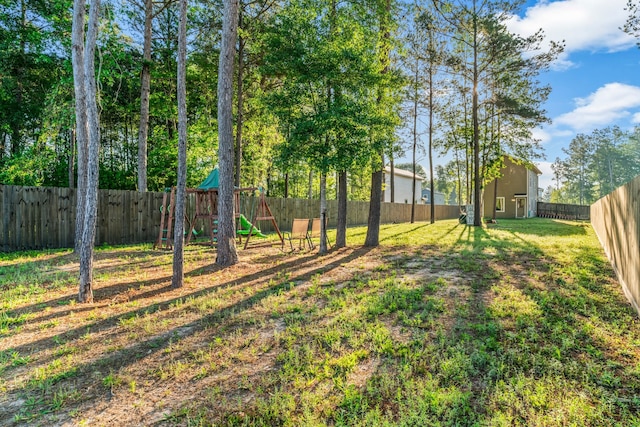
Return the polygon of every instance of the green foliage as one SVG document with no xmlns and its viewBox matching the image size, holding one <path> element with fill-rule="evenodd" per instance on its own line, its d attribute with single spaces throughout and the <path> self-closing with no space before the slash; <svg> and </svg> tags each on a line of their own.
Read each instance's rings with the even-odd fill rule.
<svg viewBox="0 0 640 427">
<path fill-rule="evenodd" d="M 0 73 L 3 77 L 0 86 L 0 135 L 3 141 L 0 152 L 0 165 L 7 152 L 11 158 L 24 155 L 26 151 L 38 143 L 39 134 L 42 130 L 48 93 L 61 76 L 65 61 L 59 55 L 63 42 L 60 26 L 68 22 L 70 3 L 66 1 L 46 2 L 21 0 L 0 2 Z M 18 180 L 26 180 L 23 176 Z"/>
<path fill-rule="evenodd" d="M 622 29 L 628 34 L 633 36 L 638 40 L 640 37 L 640 7 L 637 3 L 632 0 L 628 0 L 625 9 L 628 13 L 627 19 Z M 640 48 L 640 40 L 637 43 Z"/>
<path fill-rule="evenodd" d="M 47 185 L 49 176 L 56 174 L 54 169 L 53 171 L 51 166 L 55 166 L 55 153 L 48 149 L 38 149 L 31 147 L 24 150 L 19 154 L 0 161 L 0 183 L 6 184 L 28 186 L 36 186 Z"/>
<path fill-rule="evenodd" d="M 270 23 L 263 47 L 265 54 L 264 73 L 281 81 L 277 89 L 265 95 L 265 101 L 277 117 L 285 139 L 279 146 L 278 166 L 287 171 L 293 170 L 299 161 L 308 162 L 313 169 L 323 172 L 348 170 L 366 164 L 376 148 L 372 143 L 372 128 L 394 129 L 395 123 L 388 118 L 395 113 L 386 106 L 379 109 L 375 101 L 382 87 L 388 86 L 391 80 L 385 76 L 376 57 L 377 34 L 364 24 L 372 11 L 355 5 L 347 4 L 334 9 L 326 2 L 290 1 Z"/>
<path fill-rule="evenodd" d="M 557 158 L 552 167 L 556 184 L 556 192 L 553 200 L 562 203 L 590 204 L 624 184 L 640 174 L 640 127 L 625 132 L 617 127 L 609 127 L 601 130 L 595 130 L 590 134 L 579 134 L 571 142 L 568 148 L 563 150 L 567 156 L 564 160 Z"/>
<path fill-rule="evenodd" d="M 550 87 L 540 85 L 537 75 L 547 69 L 563 48 L 563 44 L 551 41 L 546 49 L 541 48 L 544 36 L 541 30 L 528 38 L 510 33 L 506 25 L 507 16 L 517 14 L 524 2 L 506 2 L 498 0 L 482 2 L 433 2 L 438 14 L 444 17 L 448 27 L 444 31 L 449 38 L 444 61 L 452 76 L 447 89 L 448 94 L 447 107 L 442 113 L 447 129 L 443 130 L 441 144 L 447 152 L 453 150 L 457 157 L 456 162 L 465 162 L 466 168 L 458 168 L 458 188 L 464 183 L 464 190 L 458 189 L 459 199 L 467 200 L 462 194 L 474 194 L 473 199 L 479 200 L 483 184 L 489 181 L 496 175 L 497 164 L 504 153 L 528 162 L 541 157 L 541 147 L 532 134 L 533 129 L 548 120 L 542 107 L 550 92 Z M 469 174 L 472 170 L 479 180 L 472 185 Z M 477 216 L 480 208 L 477 204 Z"/>
</svg>

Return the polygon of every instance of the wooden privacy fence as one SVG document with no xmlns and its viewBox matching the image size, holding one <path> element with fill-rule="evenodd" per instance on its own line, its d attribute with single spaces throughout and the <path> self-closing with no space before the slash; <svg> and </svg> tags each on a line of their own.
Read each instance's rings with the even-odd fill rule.
<svg viewBox="0 0 640 427">
<path fill-rule="evenodd" d="M 266 197 L 267 202 L 276 219 L 278 226 L 281 230 L 290 230 L 294 218 L 318 218 L 320 214 L 320 200 L 272 198 Z M 409 222 L 411 217 L 411 204 L 382 203 L 381 210 L 381 223 L 396 223 Z M 347 206 L 347 226 L 366 225 L 368 220 L 369 202 L 359 201 L 348 201 Z M 435 219 L 451 219 L 458 218 L 460 211 L 459 206 L 443 205 L 435 205 Z M 335 228 L 337 223 L 337 200 L 327 200 L 328 227 Z M 257 198 L 241 198 L 241 211 L 251 222 L 253 214 L 253 208 L 257 203 Z M 415 216 L 415 221 L 430 221 L 430 205 L 416 205 Z M 269 222 L 255 224 L 263 231 L 269 232 L 274 230 Z"/>
<path fill-rule="evenodd" d="M 640 175 L 630 182 L 597 201 L 591 207 L 591 223 L 607 256 L 615 270 L 626 296 L 640 315 Z"/>
<path fill-rule="evenodd" d="M 590 220 L 590 206 L 588 205 L 560 204 L 554 203 L 549 203 L 537 202 L 537 217 L 573 220 Z"/>
<path fill-rule="evenodd" d="M 67 188 L 4 186 L 0 184 L 0 250 L 6 252 L 20 250 L 34 250 L 48 248 L 68 248 L 74 245 L 76 190 Z M 150 242 L 155 242 L 159 234 L 160 214 L 163 192 L 139 193 L 135 191 L 113 190 L 99 190 L 96 245 L 108 244 L 113 245 Z M 266 198 L 281 230 L 290 230 L 293 218 L 310 218 L 319 217 L 319 200 Z M 410 222 L 411 205 L 382 203 L 381 223 Z M 349 201 L 347 226 L 363 225 L 367 223 L 369 202 Z M 251 221 L 260 198 L 244 194 L 241 198 L 241 212 Z M 436 206 L 436 219 L 458 218 L 459 210 L 457 206 Z M 415 221 L 425 221 L 430 219 L 430 206 L 416 204 Z M 327 201 L 329 227 L 335 227 L 337 218 L 337 201 Z M 267 233 L 274 230 L 269 221 L 255 224 Z M 193 211 L 193 200 L 189 200 L 186 211 Z"/>
<path fill-rule="evenodd" d="M 76 190 L 67 188 L 0 186 L 1 225 L 0 230 L 0 250 L 5 251 L 73 247 L 75 234 L 76 206 Z M 162 192 L 139 193 L 134 191 L 110 190 L 99 190 L 96 238 L 96 244 L 122 244 L 151 241 L 157 237 L 159 226 L 159 210 L 162 200 Z"/>
</svg>

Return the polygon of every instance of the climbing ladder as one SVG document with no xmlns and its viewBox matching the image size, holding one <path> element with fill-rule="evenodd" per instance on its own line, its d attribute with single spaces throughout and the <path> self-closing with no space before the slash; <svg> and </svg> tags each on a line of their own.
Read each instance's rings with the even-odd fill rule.
<svg viewBox="0 0 640 427">
<path fill-rule="evenodd" d="M 281 233 L 278 226 L 276 221 L 266 201 L 265 197 L 264 192 L 261 191 L 260 196 L 260 200 L 257 208 L 255 212 L 251 226 L 244 245 L 244 249 L 246 249 L 248 245 L 253 231 L 256 227 L 257 221 L 271 220 L 273 226 L 279 237 L 282 245 L 284 246 L 284 238 Z"/>
<path fill-rule="evenodd" d="M 190 243 L 193 234 L 196 226 L 196 221 L 201 220 L 208 221 L 211 245 L 215 244 L 217 240 L 218 206 L 218 190 L 213 190 L 187 189 L 187 194 L 195 194 L 195 213 L 189 220 L 189 225 L 187 231 L 187 237 L 186 244 Z"/>
<path fill-rule="evenodd" d="M 194 194 L 195 204 L 195 213 L 185 215 L 185 230 L 186 244 L 190 243 L 193 234 L 198 220 L 203 220 L 208 224 L 211 244 L 215 245 L 217 241 L 218 209 L 218 189 L 205 190 L 197 189 L 186 189 L 187 195 Z M 154 249 L 172 249 L 172 234 L 175 218 L 176 186 L 170 189 L 166 189 L 162 200 L 160 225 L 158 237 L 154 245 Z M 284 239 L 279 229 L 276 221 L 265 199 L 264 193 L 261 193 L 258 205 L 255 212 L 251 226 L 244 245 L 246 250 L 253 230 L 258 230 L 255 224 L 259 221 L 270 220 L 279 237 L 282 244 L 284 244 Z M 240 218 L 240 193 L 244 191 L 255 191 L 257 188 L 242 188 L 234 190 L 234 204 L 236 220 Z M 236 227 L 240 226 L 237 220 Z"/>
<path fill-rule="evenodd" d="M 158 238 L 154 245 L 154 249 L 161 248 L 172 249 L 171 232 L 172 234 L 175 205 L 175 186 L 170 189 L 166 189 L 163 195 L 162 205 L 160 209 L 161 211 L 161 218 Z"/>
</svg>

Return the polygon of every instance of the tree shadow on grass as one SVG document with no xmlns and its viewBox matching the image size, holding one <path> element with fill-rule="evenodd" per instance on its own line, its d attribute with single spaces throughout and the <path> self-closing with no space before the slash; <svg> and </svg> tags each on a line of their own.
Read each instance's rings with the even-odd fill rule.
<svg viewBox="0 0 640 427">
<path fill-rule="evenodd" d="M 45 309 L 65 305 L 71 300 L 75 300 L 77 294 L 70 294 L 42 303 L 26 306 L 12 311 L 13 316 L 27 315 L 41 312 L 42 316 L 30 316 L 29 321 L 33 323 L 52 319 L 80 311 L 86 311 L 103 308 L 112 303 L 125 302 L 131 302 L 153 298 L 173 290 L 170 285 L 171 275 L 158 278 L 140 281 L 122 283 L 110 286 L 98 287 L 94 290 L 94 303 L 90 305 L 75 305 L 73 309 L 47 314 Z M 238 286 L 255 281 L 262 280 L 277 273 L 312 265 L 318 260 L 318 254 L 309 255 L 278 264 L 252 274 L 242 276 L 220 283 L 208 285 L 204 289 L 174 298 L 155 305 L 155 310 L 164 310 L 177 300 L 183 298 L 196 297 L 232 286 Z M 49 337 L 34 341 L 27 346 L 16 347 L 11 350 L 22 352 L 30 348 L 38 349 L 45 343 L 58 338 L 67 340 L 76 339 L 86 332 L 87 327 L 96 333 L 111 326 L 118 320 L 110 318 L 84 325 L 75 330 L 65 331 L 62 336 Z M 226 269 L 215 264 L 196 268 L 186 273 L 184 278 L 192 278 L 215 273 Z M 144 314 L 147 307 L 119 314 L 119 318 Z M 146 291 L 140 292 L 141 288 L 151 288 Z M 95 273 L 100 273 L 99 268 Z"/>
<path fill-rule="evenodd" d="M 519 233 L 525 235 L 533 235 L 543 237 L 557 237 L 579 235 L 586 235 L 586 229 L 591 227 L 590 222 L 580 221 L 569 221 L 545 218 L 528 218 L 526 219 L 511 219 L 499 220 L 497 224 L 490 224 L 490 229 L 505 230 L 514 233 Z"/>
<path fill-rule="evenodd" d="M 636 358 L 624 354 L 635 354 L 634 345 L 638 337 L 628 306 L 612 283 L 611 267 L 591 248 L 582 248 L 571 270 L 562 270 L 552 256 L 532 261 L 531 253 L 544 252 L 540 246 L 507 233 L 506 240 L 491 235 L 491 230 L 463 228 L 454 246 L 442 248 L 451 257 L 465 256 L 484 268 L 469 272 L 466 284 L 436 295 L 451 304 L 450 321 L 440 318 L 424 325 L 413 326 L 401 323 L 401 317 L 370 316 L 369 322 L 390 324 L 391 345 L 368 353 L 371 359 L 379 358 L 362 386 L 328 381 L 337 395 L 326 396 L 322 401 L 334 401 L 337 406 L 324 421 L 330 424 L 356 424 L 366 416 L 389 416 L 388 421 L 416 425 L 464 425 L 502 423 L 521 425 L 543 423 L 545 414 L 554 414 L 556 422 L 547 418 L 547 424 L 610 425 L 630 419 L 636 409 L 631 401 L 640 392 L 638 376 L 633 373 Z M 290 300 L 287 295 L 298 283 L 348 262 L 346 254 L 330 264 L 295 276 L 295 261 L 289 264 L 290 275 L 279 275 L 271 283 L 266 276 L 260 287 L 241 300 L 80 366 L 75 376 L 78 386 L 86 385 L 91 372 L 105 372 L 111 364 L 115 372 L 156 354 L 154 366 L 187 357 L 189 348 L 169 348 L 173 343 L 201 332 L 209 339 L 246 334 L 251 329 L 244 314 L 271 296 L 284 295 L 281 305 Z M 269 386 L 263 392 L 276 406 L 278 397 L 291 397 L 297 406 L 305 397 L 282 373 L 283 363 L 269 365 L 267 370 L 246 378 L 233 377 L 242 361 L 231 360 L 232 400 L 245 395 L 232 392 L 242 390 L 242 382 Z M 200 399 L 196 401 L 191 395 L 175 397 L 172 408 L 185 407 L 205 410 L 211 406 L 212 392 L 199 388 L 218 384 L 216 374 L 208 381 L 186 380 Z M 236 412 L 215 415 L 230 420 L 278 420 L 263 406 L 244 407 L 241 403 L 242 417 Z M 381 303 L 397 295 L 401 304 L 413 298 L 416 289 L 403 290 L 394 279 L 387 284 L 394 289 L 379 293 Z M 83 396 L 89 401 L 82 409 L 109 401 L 109 391 L 94 380 L 92 389 Z M 430 260 L 431 252 L 426 255 L 413 254 L 400 259 L 398 268 L 418 257 Z M 65 386 L 75 381 L 63 378 L 55 386 Z M 630 341 L 624 348 L 616 348 L 628 334 Z M 443 273 L 450 267 L 439 265 L 432 267 Z M 335 316 L 343 322 L 349 321 L 337 310 Z M 22 389 L 26 395 L 33 396 L 37 391 Z M 135 310 L 122 315 L 135 316 L 142 312 Z M 69 404 L 57 413 L 72 410 Z M 170 310 L 155 319 L 174 314 Z M 411 247 L 401 247 L 400 252 L 411 251 Z M 405 319 L 416 313 L 410 308 Z M 279 348 L 273 359 L 284 354 Z M 414 299 L 423 305 L 431 301 Z M 380 276 L 396 273 L 381 271 Z M 610 329 L 617 331 L 607 339 Z M 341 286 L 335 292 L 344 292 L 345 287 Z M 313 391 L 312 384 L 303 390 Z M 353 252 L 350 260 L 358 260 Z"/>
<path fill-rule="evenodd" d="M 617 338 L 608 341 L 592 331 L 594 322 L 601 325 L 597 333 L 604 334 L 610 321 L 612 329 L 629 329 L 620 324 L 619 318 L 630 318 L 631 311 L 618 292 L 599 283 L 607 265 L 589 248 L 581 248 L 571 266 L 560 265 L 539 246 L 522 237 L 520 232 L 509 230 L 511 237 L 508 242 L 493 239 L 481 230 L 472 230 L 458 242 L 458 246 L 472 245 L 465 255 L 484 268 L 494 266 L 500 280 L 484 278 L 485 285 L 477 288 L 483 296 L 473 299 L 473 314 L 453 341 L 463 339 L 471 365 L 469 369 L 471 381 L 484 384 L 481 396 L 476 402 L 478 413 L 484 413 L 488 422 L 496 414 L 507 420 L 521 420 L 525 424 L 531 423 L 538 416 L 533 408 L 540 392 L 549 395 L 550 405 L 564 423 L 608 423 L 623 418 L 636 410 L 632 404 L 623 404 L 598 414 L 589 414 L 594 400 L 604 407 L 607 401 L 630 402 L 640 387 L 639 379 L 626 376 L 618 369 L 609 367 L 621 363 L 623 357 L 604 357 L 612 354 L 612 344 Z M 559 239 L 583 233 L 584 229 L 568 224 L 552 230 Z M 482 248 L 492 248 L 496 258 L 479 257 Z M 585 405 L 585 410 L 575 415 L 571 405 Z M 506 406 L 508 397 L 511 407 L 526 408 L 520 413 Z M 623 395 L 622 401 L 615 397 L 619 392 Z"/>
<path fill-rule="evenodd" d="M 390 324 L 392 340 L 381 353 L 372 352 L 371 357 L 380 359 L 362 387 L 346 385 L 336 391 L 337 407 L 326 424 L 351 425 L 365 419 L 401 425 L 620 425 L 638 418 L 637 394 L 640 389 L 640 377 L 634 371 L 637 352 L 634 348 L 639 334 L 630 309 L 619 291 L 611 286 L 611 272 L 604 261 L 590 248 L 582 248 L 570 270 L 565 270 L 550 256 L 544 256 L 545 248 L 511 233 L 492 236 L 490 230 L 464 228 L 453 246 L 444 249 L 452 257 L 468 256 L 469 262 L 483 266 L 466 274 L 466 282 L 457 281 L 450 291 L 436 294 L 446 299 L 452 319 L 438 318 L 430 325 L 413 326 L 400 322 L 411 318 L 412 312 L 403 313 L 409 302 L 421 304 L 428 300 L 413 298 L 419 289 L 406 287 L 396 280 L 388 281 L 389 291 L 380 293 L 383 303 L 391 297 L 398 298 L 391 304 L 382 304 L 385 314 L 374 319 L 379 323 Z M 433 254 L 396 257 L 398 270 L 422 256 L 419 265 L 428 264 Z M 269 420 L 268 415 L 259 408 L 254 413 L 243 409 L 245 424 Z M 277 382 L 273 388 L 298 395 L 283 382 Z M 449 266 L 437 264 L 432 266 L 430 273 L 447 272 Z M 624 338 L 629 338 L 624 348 L 616 349 Z M 607 339 L 609 328 L 616 332 Z"/>
<path fill-rule="evenodd" d="M 289 263 L 277 266 L 204 289 L 159 302 L 126 312 L 63 332 L 57 335 L 10 348 L 5 351 L 21 354 L 28 354 L 32 357 L 37 353 L 54 349 L 61 343 L 70 343 L 77 342 L 89 331 L 93 334 L 99 334 L 113 330 L 117 335 L 125 332 L 115 330 L 121 319 L 140 317 L 152 313 L 160 313 L 165 311 L 175 304 L 190 298 L 195 298 L 204 296 L 225 287 L 235 286 L 242 287 L 254 281 L 261 283 L 267 283 L 268 287 L 245 299 L 199 319 L 193 323 L 175 328 L 176 329 L 195 331 L 203 328 L 208 324 L 250 307 L 267 296 L 289 289 L 290 285 L 290 280 L 280 278 L 281 283 L 269 285 L 276 274 L 285 271 L 296 271 L 301 265 L 300 260 L 294 260 Z M 147 348 L 151 351 L 157 351 L 156 348 L 164 346 L 163 341 L 175 332 L 168 331 L 155 337 L 136 343 L 114 356 L 109 356 L 107 363 L 112 362 L 119 367 L 135 362 L 140 355 L 139 348 Z M 308 281 L 316 274 L 330 271 L 344 264 L 366 255 L 371 249 L 367 248 L 360 248 L 343 255 L 328 263 L 295 277 L 296 281 Z M 37 360 L 39 365 L 45 365 L 56 356 L 52 353 L 49 357 L 42 357 Z M 315 256 L 308 256 L 303 262 L 309 266 L 313 266 L 314 262 L 319 257 Z M 8 366 L 4 372 L 9 373 L 18 366 Z M 103 333 L 100 338 L 104 341 L 105 337 Z M 170 317 L 171 313 L 163 313 Z M 99 361 L 95 364 L 104 363 Z"/>
<path fill-rule="evenodd" d="M 384 231 L 386 230 L 381 230 L 381 234 L 384 236 L 381 236 L 380 241 L 381 243 L 400 238 L 400 237 L 407 236 L 411 234 L 416 233 L 430 225 L 429 223 L 415 223 L 407 226 L 411 227 L 403 232 L 388 234 Z M 390 227 L 391 230 L 396 227 Z"/>
</svg>

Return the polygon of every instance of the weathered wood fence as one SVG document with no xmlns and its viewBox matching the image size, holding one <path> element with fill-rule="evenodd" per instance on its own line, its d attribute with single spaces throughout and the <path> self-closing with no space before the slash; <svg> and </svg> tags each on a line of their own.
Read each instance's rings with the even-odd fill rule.
<svg viewBox="0 0 640 427">
<path fill-rule="evenodd" d="M 562 204 L 537 202 L 537 217 L 573 220 L 590 220 L 590 206 L 588 205 Z"/>
<path fill-rule="evenodd" d="M 5 252 L 21 250 L 74 247 L 76 190 L 67 188 L 4 186 L 0 184 L 0 250 Z M 158 238 L 163 192 L 138 193 L 134 191 L 112 190 L 99 190 L 96 243 L 113 245 L 148 242 L 153 242 Z M 319 216 L 319 200 L 266 198 L 280 230 L 290 230 L 293 218 L 311 218 Z M 382 203 L 381 223 L 406 222 L 410 220 L 411 205 Z M 369 202 L 350 201 L 348 205 L 347 226 L 367 224 Z M 241 198 L 241 211 L 250 221 L 257 207 L 259 198 L 243 194 Z M 436 206 L 436 219 L 458 218 L 458 206 Z M 425 221 L 430 219 L 430 207 L 426 205 L 416 205 L 415 221 Z M 328 201 L 329 227 L 335 227 L 337 216 L 337 201 Z M 257 224 L 264 232 L 274 231 L 271 222 L 264 221 Z M 188 204 L 187 211 L 193 211 L 193 199 Z"/>
<path fill-rule="evenodd" d="M 591 207 L 591 223 L 609 260 L 613 266 L 619 280 L 627 297 L 636 310 L 640 315 L 640 175 L 630 182 L 597 201 Z"/>
<path fill-rule="evenodd" d="M 32 249 L 74 247 L 76 211 L 76 190 L 67 188 L 0 186 L 1 225 L 0 230 L 0 248 L 4 251 Z M 96 244 L 121 244 L 152 241 L 159 228 L 159 210 L 162 203 L 162 193 L 140 193 L 132 191 L 110 190 L 100 190 L 98 197 L 98 209 L 96 239 Z"/>
</svg>

